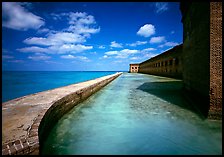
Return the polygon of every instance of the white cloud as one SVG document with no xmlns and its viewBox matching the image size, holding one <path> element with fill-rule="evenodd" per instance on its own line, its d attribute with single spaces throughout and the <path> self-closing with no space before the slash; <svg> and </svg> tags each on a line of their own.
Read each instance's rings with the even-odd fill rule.
<svg viewBox="0 0 224 157">
<path fill-rule="evenodd" d="M 65 30 L 75 33 L 79 34 L 83 34 L 88 37 L 90 34 L 94 34 L 99 32 L 100 31 L 100 27 L 96 28 L 95 23 L 96 25 L 96 22 L 94 16 L 88 14 L 84 12 L 71 12 L 69 13 L 63 13 L 60 15 L 64 16 L 68 16 L 69 22 L 67 22 L 71 25 Z"/>
<path fill-rule="evenodd" d="M 6 55 L 2 55 L 2 59 L 13 59 L 14 57 L 15 56 Z"/>
<path fill-rule="evenodd" d="M 69 44 L 64 44 L 60 46 L 53 46 L 49 47 L 50 52 L 53 53 L 57 52 L 58 53 L 68 53 L 66 52 L 74 53 L 83 52 L 81 51 L 89 50 L 93 48 L 93 46 L 88 46 L 77 44 L 79 45 Z"/>
<path fill-rule="evenodd" d="M 44 45 L 48 46 L 53 45 L 58 45 L 66 43 L 78 43 L 85 42 L 85 38 L 82 36 L 78 34 L 71 33 L 65 32 L 57 32 L 59 33 L 50 34 L 46 37 L 48 38 L 36 37 L 28 38 L 24 40 L 24 43 L 29 44 L 40 45 Z"/>
<path fill-rule="evenodd" d="M 67 55 L 62 55 L 61 58 L 68 59 L 76 59 L 86 62 L 90 62 L 90 61 L 87 57 L 83 56 L 79 56 Z"/>
<path fill-rule="evenodd" d="M 123 54 L 135 54 L 140 52 L 137 50 L 124 49 L 124 50 L 119 51 Z"/>
<path fill-rule="evenodd" d="M 166 2 L 157 2 L 156 4 L 155 2 L 156 12 L 157 13 L 161 13 L 167 10 L 168 10 L 168 3 Z"/>
<path fill-rule="evenodd" d="M 40 17 L 35 15 L 32 13 L 28 11 L 23 7 L 22 8 L 21 3 L 13 2 L 2 2 L 2 18 L 3 18 L 2 22 L 2 26 L 5 27 L 17 30 L 22 30 L 24 31 L 30 29 L 37 29 L 44 25 L 45 24 L 44 20 Z"/>
<path fill-rule="evenodd" d="M 46 60 L 50 59 L 52 57 L 42 54 L 36 53 L 35 55 L 29 56 L 27 57 L 30 59 L 35 61 Z"/>
<path fill-rule="evenodd" d="M 140 57 L 131 57 L 130 60 L 135 60 L 142 59 Z"/>
<path fill-rule="evenodd" d="M 122 44 L 118 43 L 115 42 L 117 41 L 112 41 L 110 47 L 118 48 L 122 48 Z"/>
<path fill-rule="evenodd" d="M 157 50 L 154 48 L 145 48 L 147 49 L 143 49 L 142 52 L 145 52 Z"/>
<path fill-rule="evenodd" d="M 73 53 L 77 53 L 82 52 L 86 50 L 89 50 L 93 48 L 93 46 L 87 46 L 79 44 L 75 45 L 73 44 L 62 44 L 64 45 L 52 46 L 44 48 L 39 47 L 35 46 L 28 47 L 17 49 L 18 51 L 23 52 L 31 52 L 38 53 L 42 52 L 43 53 L 54 54 L 58 54 Z"/>
<path fill-rule="evenodd" d="M 94 29 L 96 28 L 89 28 L 89 26 L 77 25 L 72 25 L 66 30 L 71 31 L 75 33 L 82 34 L 87 34 L 88 37 L 89 35 L 90 34 L 94 34 L 99 32 L 100 30 L 100 28 Z"/>
<path fill-rule="evenodd" d="M 76 56 L 76 58 L 82 61 L 86 62 L 90 62 L 91 60 L 84 56 Z"/>
<path fill-rule="evenodd" d="M 173 47 L 179 44 L 180 43 L 174 42 L 167 42 L 161 45 L 158 46 L 161 48 L 165 46 L 170 46 L 171 47 L 172 46 Z"/>
<path fill-rule="evenodd" d="M 90 37 L 90 35 L 99 32 L 100 28 L 95 28 L 96 21 L 95 20 L 93 16 L 86 13 L 76 12 L 77 13 L 69 12 L 71 13 L 51 14 L 55 19 L 56 20 L 60 20 L 64 19 L 68 20 L 68 22 L 70 26 L 66 28 L 61 31 L 56 31 L 45 28 L 39 30 L 39 33 L 44 32 L 49 32 L 43 37 L 32 37 L 28 38 L 23 41 L 26 44 L 31 45 L 35 45 L 46 46 L 43 48 L 35 46 L 28 47 L 17 49 L 18 51 L 23 52 L 44 52 L 50 54 L 56 54 L 75 53 L 82 52 L 88 50 L 93 49 L 93 46 L 86 46 L 82 44 L 80 44 L 86 42 L 86 39 Z M 87 61 L 88 60 L 82 57 L 80 59 Z M 74 30 L 70 28 L 75 27 Z"/>
<path fill-rule="evenodd" d="M 141 53 L 139 52 L 141 51 L 137 50 L 124 49 L 120 51 L 111 51 L 105 52 L 105 55 L 109 55 L 110 56 L 114 55 L 115 58 L 127 58 L 131 55 L 133 55 L 137 53 Z M 106 56 L 105 58 L 107 58 Z"/>
<path fill-rule="evenodd" d="M 104 53 L 107 55 L 117 55 L 118 53 L 118 51 L 109 51 Z"/>
<path fill-rule="evenodd" d="M 148 37 L 154 34 L 155 34 L 155 27 L 151 24 L 145 24 L 145 25 L 141 27 L 137 33 L 137 35 L 144 36 L 144 37 Z"/>
<path fill-rule="evenodd" d="M 44 29 L 38 29 L 37 33 L 41 34 L 42 33 L 46 33 L 51 31 L 47 28 L 42 28 Z"/>
<path fill-rule="evenodd" d="M 38 53 L 42 52 L 46 52 L 50 51 L 46 48 L 43 48 L 35 46 L 30 46 L 32 47 L 28 47 L 17 49 L 17 50 L 21 52 L 33 52 Z"/>
<path fill-rule="evenodd" d="M 106 55 L 104 55 L 103 58 L 108 58 L 108 56 Z"/>
<path fill-rule="evenodd" d="M 101 49 L 105 49 L 105 46 L 102 46 L 102 45 L 97 48 Z"/>
<path fill-rule="evenodd" d="M 135 43 L 127 44 L 127 45 L 135 47 L 135 46 L 147 44 L 147 41 L 136 41 Z"/>
<path fill-rule="evenodd" d="M 165 37 L 163 36 L 159 36 L 157 37 L 152 37 L 149 42 L 152 44 L 156 43 L 160 43 L 165 41 Z"/>
<path fill-rule="evenodd" d="M 61 58 L 68 59 L 73 59 L 76 58 L 72 55 L 62 55 Z"/>
</svg>

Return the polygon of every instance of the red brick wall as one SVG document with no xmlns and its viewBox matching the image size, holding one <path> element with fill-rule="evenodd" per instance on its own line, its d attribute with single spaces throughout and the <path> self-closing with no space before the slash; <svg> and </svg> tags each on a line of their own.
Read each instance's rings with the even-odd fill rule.
<svg viewBox="0 0 224 157">
<path fill-rule="evenodd" d="M 158 75 L 168 77 L 178 78 L 182 78 L 182 44 L 181 44 L 161 54 L 150 59 L 139 64 L 139 73 L 142 73 L 154 75 Z"/>
<path fill-rule="evenodd" d="M 139 64 L 130 64 L 129 68 L 129 72 L 134 73 L 138 73 L 139 69 Z"/>
<path fill-rule="evenodd" d="M 222 2 L 211 2 L 210 5 L 210 102 L 209 117 L 213 117 L 222 116 Z"/>
</svg>

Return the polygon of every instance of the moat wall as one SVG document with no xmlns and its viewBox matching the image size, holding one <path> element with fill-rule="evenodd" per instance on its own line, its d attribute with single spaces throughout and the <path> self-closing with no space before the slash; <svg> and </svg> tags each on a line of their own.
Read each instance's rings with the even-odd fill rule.
<svg viewBox="0 0 224 157">
<path fill-rule="evenodd" d="M 41 153 L 40 152 L 43 140 L 47 137 L 50 131 L 60 118 L 74 107 L 80 103 L 122 74 L 123 73 L 118 73 L 106 76 L 92 80 L 51 90 L 46 91 L 26 96 L 6 102 L 2 104 L 3 121 L 2 148 L 2 155 L 37 155 Z M 28 126 L 27 129 L 23 130 L 23 126 Z"/>
</svg>

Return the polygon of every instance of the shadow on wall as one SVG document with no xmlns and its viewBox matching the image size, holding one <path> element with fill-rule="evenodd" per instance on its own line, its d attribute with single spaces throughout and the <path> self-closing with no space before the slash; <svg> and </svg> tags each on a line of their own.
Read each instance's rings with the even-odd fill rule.
<svg viewBox="0 0 224 157">
<path fill-rule="evenodd" d="M 203 113 L 199 112 L 197 108 L 196 108 L 192 106 L 196 104 L 192 104 L 192 100 L 189 100 L 187 96 L 186 98 L 185 92 L 183 89 L 183 82 L 181 81 L 168 81 L 164 82 L 148 82 L 141 85 L 136 89 L 138 89 L 148 93 L 156 96 L 164 100 L 180 107 L 191 111 L 197 114 L 201 119 L 205 119 L 205 115 Z"/>
</svg>

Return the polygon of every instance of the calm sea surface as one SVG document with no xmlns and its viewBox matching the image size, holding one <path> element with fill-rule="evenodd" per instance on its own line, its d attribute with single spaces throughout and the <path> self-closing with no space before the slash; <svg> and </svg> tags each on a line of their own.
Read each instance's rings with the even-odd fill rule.
<svg viewBox="0 0 224 157">
<path fill-rule="evenodd" d="M 34 93 L 59 87 L 68 85 L 85 81 L 112 74 L 116 73 L 117 72 L 108 71 L 92 72 L 94 71 L 89 72 L 65 71 L 3 71 L 2 74 L 2 102 L 3 102 L 23 96 Z"/>
</svg>

